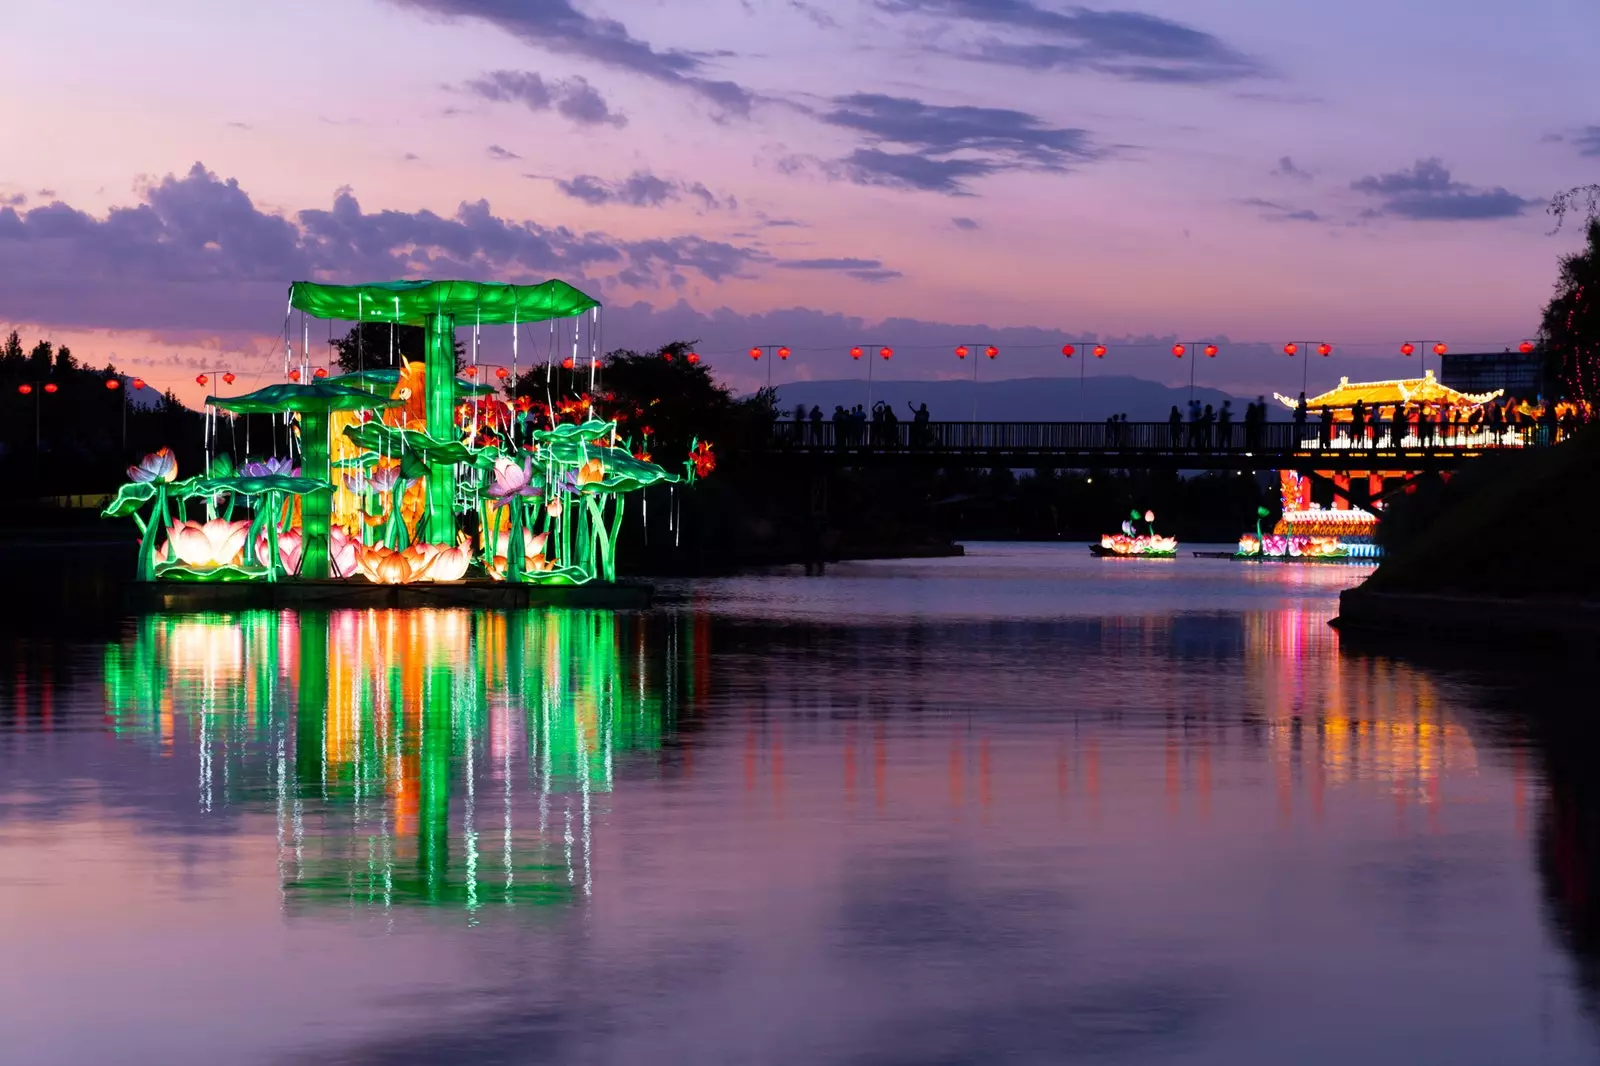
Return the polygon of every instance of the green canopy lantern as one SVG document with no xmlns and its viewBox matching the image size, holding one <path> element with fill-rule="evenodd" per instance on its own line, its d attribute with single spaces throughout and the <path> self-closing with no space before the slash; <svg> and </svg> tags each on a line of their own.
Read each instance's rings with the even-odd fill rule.
<svg viewBox="0 0 1600 1066">
<path fill-rule="evenodd" d="M 440 442 L 454 436 L 454 404 L 461 384 L 455 378 L 454 329 L 457 318 L 477 324 L 518 324 L 578 316 L 599 306 L 599 302 L 565 282 L 553 280 L 534 285 L 418 280 L 343 286 L 296 281 L 290 288 L 290 306 L 314 317 L 359 322 L 369 321 L 421 326 L 425 329 L 426 429 L 429 436 Z M 428 465 L 426 516 L 427 539 L 447 543 L 454 538 L 455 467 L 451 464 L 431 460 Z"/>
<path fill-rule="evenodd" d="M 328 417 L 332 411 L 377 409 L 398 406 L 404 403 L 361 390 L 321 381 L 308 384 L 274 384 L 241 396 L 229 397 L 207 396 L 207 404 L 226 411 L 243 414 L 297 413 L 300 417 L 300 434 L 303 476 L 323 486 L 302 496 L 302 534 L 304 546 L 301 573 L 308 578 L 324 579 L 330 576 L 329 545 L 333 491 L 330 479 L 330 439 Z"/>
</svg>

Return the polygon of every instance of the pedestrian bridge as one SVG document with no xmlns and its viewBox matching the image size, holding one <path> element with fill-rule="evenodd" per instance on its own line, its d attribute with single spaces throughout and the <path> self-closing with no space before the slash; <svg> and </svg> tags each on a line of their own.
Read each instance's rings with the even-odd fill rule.
<svg viewBox="0 0 1600 1066">
<path fill-rule="evenodd" d="M 1325 428 L 1317 423 L 1272 422 L 1250 427 L 1237 423 L 1225 428 L 1198 424 L 1075 422 L 810 422 L 778 421 L 758 451 L 773 459 L 803 459 L 837 466 L 896 465 L 1082 469 L 1126 469 L 1355 471 L 1449 469 L 1481 455 L 1553 444 L 1564 434 L 1557 426 L 1526 424 L 1496 432 L 1435 425 L 1420 438 L 1414 425 L 1367 427 L 1358 438 L 1348 423 Z"/>
</svg>

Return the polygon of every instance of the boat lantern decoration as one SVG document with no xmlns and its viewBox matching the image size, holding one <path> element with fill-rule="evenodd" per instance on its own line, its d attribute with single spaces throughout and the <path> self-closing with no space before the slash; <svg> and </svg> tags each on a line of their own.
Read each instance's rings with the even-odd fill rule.
<svg viewBox="0 0 1600 1066">
<path fill-rule="evenodd" d="M 1099 543 L 1090 546 L 1092 552 L 1098 556 L 1124 558 L 1145 557 L 1168 558 L 1175 557 L 1178 549 L 1177 538 L 1157 534 L 1153 528 L 1154 512 L 1147 510 L 1142 513 L 1134 509 L 1128 518 L 1121 523 L 1121 533 L 1103 535 Z M 1145 526 L 1145 533 L 1137 532 L 1137 524 L 1142 520 Z"/>
</svg>

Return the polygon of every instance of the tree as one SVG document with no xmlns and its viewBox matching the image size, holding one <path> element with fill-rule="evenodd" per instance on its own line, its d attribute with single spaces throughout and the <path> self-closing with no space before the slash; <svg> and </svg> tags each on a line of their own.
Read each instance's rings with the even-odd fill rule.
<svg viewBox="0 0 1600 1066">
<path fill-rule="evenodd" d="M 47 376 L 50 372 L 52 366 L 54 346 L 48 340 L 41 340 L 35 345 L 30 354 L 28 369 L 33 376 L 40 378 Z"/>
<path fill-rule="evenodd" d="M 56 352 L 54 360 L 54 370 L 57 375 L 69 375 L 78 369 L 78 365 L 68 346 L 62 345 Z"/>
<path fill-rule="evenodd" d="M 1570 400 L 1600 402 L 1600 217 L 1588 219 L 1586 248 L 1562 259 L 1555 293 L 1544 311 L 1540 334 L 1540 342 L 1558 363 L 1557 373 L 1563 394 Z"/>
<path fill-rule="evenodd" d="M 1555 227 L 1552 233 L 1560 230 L 1568 214 L 1581 214 L 1586 222 L 1593 221 L 1600 213 L 1600 183 L 1570 188 L 1554 195 L 1548 208 L 1548 212 L 1555 220 Z"/>
<path fill-rule="evenodd" d="M 0 372 L 9 375 L 20 375 L 26 367 L 26 356 L 18 332 L 13 329 L 0 352 Z"/>
<path fill-rule="evenodd" d="M 378 322 L 364 322 L 350 329 L 345 335 L 329 342 L 335 349 L 334 361 L 343 373 L 350 373 L 365 369 L 387 368 L 396 363 L 424 361 L 426 335 L 423 327 L 410 325 L 396 325 L 391 328 L 390 324 Z M 458 371 L 465 365 L 465 346 L 459 339 L 454 344 Z M 391 362 L 391 344 L 394 358 Z"/>
</svg>

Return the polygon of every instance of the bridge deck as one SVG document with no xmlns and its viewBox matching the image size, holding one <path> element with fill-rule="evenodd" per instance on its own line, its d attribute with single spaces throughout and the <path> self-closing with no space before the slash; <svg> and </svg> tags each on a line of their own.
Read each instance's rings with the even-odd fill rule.
<svg viewBox="0 0 1600 1066">
<path fill-rule="evenodd" d="M 942 465 L 1083 468 L 1279 469 L 1418 470 L 1451 466 L 1491 451 L 1545 446 L 1561 438 L 1556 427 L 1523 425 L 1494 434 L 1486 430 L 1470 433 L 1440 426 L 1421 440 L 1412 426 L 1395 427 L 1386 422 L 1356 440 L 1349 425 L 1334 425 L 1326 436 L 1320 424 L 1268 423 L 1249 432 L 1242 424 L 1232 424 L 1227 431 L 1184 424 L 1175 433 L 1168 423 L 1040 422 L 819 423 L 776 422 L 764 455 L 806 457 L 841 465 L 898 462 Z"/>
</svg>

